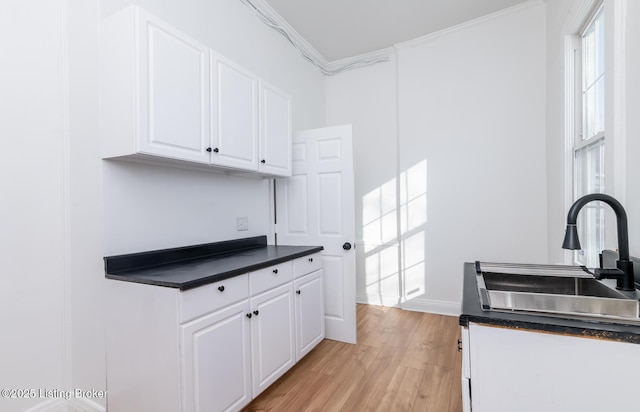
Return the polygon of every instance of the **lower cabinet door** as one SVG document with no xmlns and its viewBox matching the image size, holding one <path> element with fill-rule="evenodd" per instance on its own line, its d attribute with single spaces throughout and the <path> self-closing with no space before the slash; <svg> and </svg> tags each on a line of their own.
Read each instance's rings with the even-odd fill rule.
<svg viewBox="0 0 640 412">
<path fill-rule="evenodd" d="M 238 410 L 251 401 L 250 334 L 249 302 L 246 300 L 239 303 L 201 317 L 180 327 L 181 337 L 183 412 L 233 411 Z"/>
<path fill-rule="evenodd" d="M 289 283 L 251 298 L 250 303 L 252 314 L 251 323 L 252 355 L 253 394 L 254 398 L 286 372 L 295 362 L 294 319 L 293 285 Z"/>
<path fill-rule="evenodd" d="M 296 360 L 298 361 L 316 346 L 325 337 L 324 310 L 323 285 L 321 269 L 294 281 L 295 300 L 296 340 Z"/>
</svg>

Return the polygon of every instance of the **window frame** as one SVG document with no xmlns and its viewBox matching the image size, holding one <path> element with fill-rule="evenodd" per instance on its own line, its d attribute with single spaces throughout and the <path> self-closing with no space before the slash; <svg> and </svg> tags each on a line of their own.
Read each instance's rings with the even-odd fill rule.
<svg viewBox="0 0 640 412">
<path fill-rule="evenodd" d="M 605 193 L 605 170 L 606 158 L 604 154 L 608 143 L 606 114 L 607 110 L 606 85 L 607 50 L 606 45 L 606 16 L 604 0 L 596 3 L 594 7 L 575 34 L 569 37 L 569 48 L 570 52 L 567 84 L 570 85 L 570 93 L 571 115 L 567 122 L 569 129 L 569 137 L 567 147 L 567 161 L 569 165 L 567 175 L 570 188 L 568 196 L 571 204 L 581 196 L 588 193 L 581 193 L 581 183 L 591 178 L 588 172 L 580 175 L 582 168 L 578 157 L 583 155 L 588 163 L 590 153 L 588 149 L 601 146 L 600 160 L 601 180 L 599 187 L 600 193 Z M 604 26 L 604 31 L 601 45 L 604 49 L 604 55 L 603 60 L 604 68 L 601 75 L 597 76 L 591 86 L 595 86 L 599 79 L 603 81 L 604 92 L 601 97 L 603 108 L 602 119 L 604 127 L 592 136 L 584 137 L 587 132 L 587 118 L 584 113 L 586 102 L 585 68 L 584 38 L 587 33 L 601 15 Z M 605 238 L 609 219 L 605 218 L 605 208 L 602 202 L 592 202 L 585 206 L 581 214 L 578 224 L 582 233 L 581 240 L 583 249 L 572 253 L 571 264 L 595 266 L 597 262 L 593 255 L 590 260 L 585 252 L 587 244 L 590 250 L 599 239 L 600 243 L 595 246 L 598 254 L 605 248 Z M 586 216 L 594 214 L 599 217 L 595 222 L 587 221 Z M 588 231 L 593 232 L 594 236 L 588 238 L 583 235 Z"/>
</svg>

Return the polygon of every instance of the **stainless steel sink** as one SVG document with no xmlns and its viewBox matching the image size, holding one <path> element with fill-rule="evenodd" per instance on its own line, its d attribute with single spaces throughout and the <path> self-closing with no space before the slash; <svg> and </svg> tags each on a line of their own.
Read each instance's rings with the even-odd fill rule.
<svg viewBox="0 0 640 412">
<path fill-rule="evenodd" d="M 634 320 L 640 320 L 639 304 L 636 292 L 621 292 L 596 279 L 583 268 L 574 266 L 548 265 L 527 265 L 484 263 L 476 262 L 476 268 L 478 289 L 483 310 L 529 311 L 553 315 L 571 315 Z"/>
</svg>

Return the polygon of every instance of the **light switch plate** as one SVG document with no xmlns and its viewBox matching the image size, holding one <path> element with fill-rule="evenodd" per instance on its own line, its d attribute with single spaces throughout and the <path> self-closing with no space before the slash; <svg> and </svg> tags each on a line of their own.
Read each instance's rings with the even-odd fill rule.
<svg viewBox="0 0 640 412">
<path fill-rule="evenodd" d="M 247 231 L 248 229 L 248 217 L 237 217 L 237 231 Z"/>
</svg>

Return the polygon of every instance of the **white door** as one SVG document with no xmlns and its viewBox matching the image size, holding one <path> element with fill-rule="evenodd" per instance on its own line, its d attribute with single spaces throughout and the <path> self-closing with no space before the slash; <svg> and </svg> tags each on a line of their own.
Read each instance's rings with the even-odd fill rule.
<svg viewBox="0 0 640 412">
<path fill-rule="evenodd" d="M 332 127 L 296 132 L 293 141 L 293 156 L 292 177 L 276 181 L 277 240 L 280 245 L 320 245 L 324 246 L 323 255 L 326 338 L 352 343 L 356 343 L 355 263 L 354 240 L 355 236 L 353 156 L 352 151 L 352 125 Z"/>
</svg>

